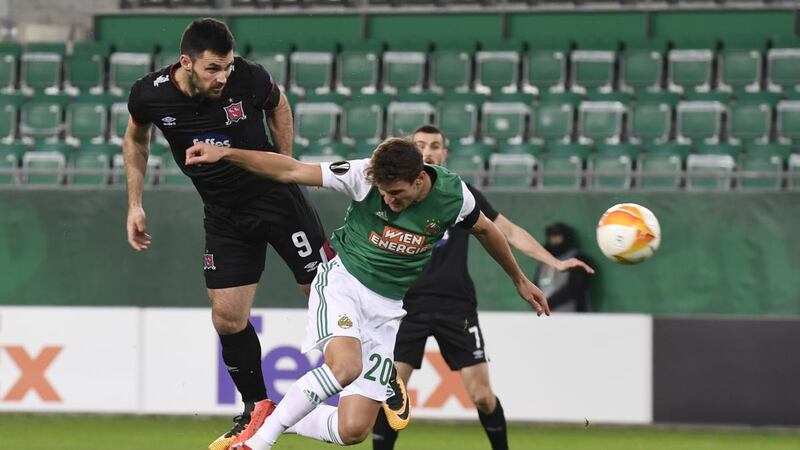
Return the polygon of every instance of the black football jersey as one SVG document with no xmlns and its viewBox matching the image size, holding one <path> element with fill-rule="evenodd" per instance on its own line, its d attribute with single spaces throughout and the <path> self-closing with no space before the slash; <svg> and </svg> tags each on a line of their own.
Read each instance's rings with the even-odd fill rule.
<svg viewBox="0 0 800 450">
<path fill-rule="evenodd" d="M 422 312 L 437 312 L 465 314 L 476 310 L 477 302 L 474 285 L 468 271 L 468 241 L 471 234 L 469 230 L 455 225 L 448 229 L 445 235 L 434 247 L 431 259 L 407 293 L 404 299 L 404 308 L 410 314 Z M 489 220 L 494 221 L 499 214 L 479 190 L 468 184 L 466 184 L 476 201 L 477 206 Z"/>
<path fill-rule="evenodd" d="M 175 72 L 180 66 L 176 64 L 151 73 L 138 80 L 131 89 L 128 106 L 132 119 L 139 124 L 151 123 L 159 128 L 169 143 L 174 159 L 183 172 L 190 177 L 205 202 L 226 207 L 237 207 L 245 204 L 274 187 L 277 183 L 224 161 L 213 164 L 189 167 L 185 166 L 185 151 L 199 140 L 213 145 L 258 151 L 275 151 L 266 134 L 264 115 L 276 107 L 280 98 L 280 91 L 268 72 L 261 66 L 237 56 L 233 64 L 233 69 L 219 99 L 214 100 L 201 96 L 190 97 L 178 88 L 175 78 Z"/>
</svg>

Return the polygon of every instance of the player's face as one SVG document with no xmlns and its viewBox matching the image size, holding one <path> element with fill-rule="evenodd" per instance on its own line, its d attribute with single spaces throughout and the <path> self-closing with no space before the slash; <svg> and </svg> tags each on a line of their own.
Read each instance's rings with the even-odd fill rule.
<svg viewBox="0 0 800 450">
<path fill-rule="evenodd" d="M 423 182 L 422 175 L 413 182 L 409 182 L 402 180 L 398 180 L 391 182 L 376 185 L 385 202 L 393 212 L 400 212 L 406 209 L 420 197 L 423 187 Z"/>
<path fill-rule="evenodd" d="M 207 50 L 205 51 L 190 64 L 191 82 L 197 94 L 216 100 L 220 98 L 223 90 L 232 71 L 234 58 L 232 51 L 225 55 L 219 55 Z"/>
<path fill-rule="evenodd" d="M 415 133 L 413 138 L 416 146 L 422 152 L 423 156 L 424 162 L 428 164 L 443 165 L 447 158 L 448 150 L 445 148 L 442 135 L 437 133 L 421 133 Z"/>
</svg>

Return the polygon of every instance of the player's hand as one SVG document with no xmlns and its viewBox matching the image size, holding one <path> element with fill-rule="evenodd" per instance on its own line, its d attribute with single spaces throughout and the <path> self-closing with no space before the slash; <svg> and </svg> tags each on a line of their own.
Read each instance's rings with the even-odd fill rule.
<svg viewBox="0 0 800 450">
<path fill-rule="evenodd" d="M 202 142 L 198 142 L 186 150 L 186 154 L 185 165 L 194 165 L 207 163 L 208 164 L 215 163 L 222 159 L 224 155 L 224 151 L 221 147 Z"/>
<path fill-rule="evenodd" d="M 542 291 L 529 280 L 526 277 L 520 282 L 516 283 L 516 287 L 520 296 L 535 310 L 538 316 L 544 314 L 548 316 L 550 315 L 550 309 L 546 298 Z"/>
<path fill-rule="evenodd" d="M 580 268 L 591 275 L 595 273 L 594 269 L 587 264 L 580 260 L 576 258 L 571 258 L 566 260 L 560 261 L 555 268 L 561 272 L 567 271 L 574 268 Z"/>
<path fill-rule="evenodd" d="M 127 235 L 129 244 L 137 251 L 146 250 L 151 242 L 151 236 L 145 232 L 145 227 L 146 217 L 143 208 L 139 207 L 129 208 L 127 220 Z"/>
</svg>

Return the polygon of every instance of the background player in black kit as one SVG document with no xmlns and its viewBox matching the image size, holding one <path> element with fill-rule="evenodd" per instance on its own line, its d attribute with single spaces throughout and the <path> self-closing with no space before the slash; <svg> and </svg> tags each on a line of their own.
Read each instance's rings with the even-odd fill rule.
<svg viewBox="0 0 800 450">
<path fill-rule="evenodd" d="M 264 267 L 267 242 L 271 244 L 291 269 L 297 282 L 306 295 L 319 263 L 331 256 L 318 215 L 297 185 L 277 183 L 225 162 L 197 167 L 185 166 L 185 150 L 200 141 L 215 145 L 262 151 L 275 151 L 291 156 L 293 136 L 291 111 L 285 97 L 264 67 L 233 55 L 234 39 L 225 24 L 213 19 L 200 19 L 191 23 L 182 35 L 180 61 L 141 78 L 131 89 L 128 106 L 130 118 L 123 146 L 128 187 L 128 206 L 127 231 L 130 245 L 139 252 L 151 244 L 151 238 L 145 231 L 145 215 L 142 205 L 142 189 L 149 149 L 151 123 L 159 127 L 170 144 L 175 160 L 183 172 L 191 178 L 204 203 L 206 244 L 202 262 L 212 309 L 212 322 L 221 339 L 223 360 L 245 403 L 244 413 L 235 419 L 234 427 L 212 443 L 210 449 L 227 449 L 229 444 L 244 428 L 257 429 L 274 406 L 267 396 L 261 369 L 261 350 L 258 337 L 249 319 L 257 284 Z M 263 123 L 264 113 L 275 145 L 269 142 Z"/>
<path fill-rule="evenodd" d="M 468 234 L 455 227 L 450 229 L 434 248 L 431 260 L 404 298 L 404 308 L 407 312 L 397 333 L 395 348 L 395 363 L 399 377 L 407 383 L 413 370 L 421 367 L 425 344 L 429 336 L 435 336 L 444 360 L 452 370 L 459 371 L 466 390 L 478 410 L 479 417 L 494 450 L 507 449 L 506 422 L 501 404 L 491 389 L 483 338 L 478 321 L 475 288 L 467 269 Z M 578 267 L 592 274 L 594 270 L 578 259 L 572 258 L 561 261 L 554 257 L 527 232 L 497 212 L 478 190 L 467 184 L 482 212 L 497 225 L 506 237 L 510 245 L 530 257 L 562 271 Z M 426 125 L 415 130 L 413 139 L 428 164 L 444 165 L 448 153 L 444 135 L 436 126 Z M 392 450 L 398 434 L 389 425 L 384 412 L 380 410 L 373 432 L 373 450 Z"/>
</svg>

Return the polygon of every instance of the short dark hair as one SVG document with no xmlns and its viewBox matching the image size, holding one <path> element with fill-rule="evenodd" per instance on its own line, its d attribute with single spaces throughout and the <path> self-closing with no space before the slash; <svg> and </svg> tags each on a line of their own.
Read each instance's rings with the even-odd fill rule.
<svg viewBox="0 0 800 450">
<path fill-rule="evenodd" d="M 426 124 L 417 128 L 414 132 L 414 134 L 418 133 L 433 134 L 438 134 L 442 136 L 442 143 L 447 147 L 447 139 L 443 132 L 439 128 L 434 125 L 430 124 Z"/>
<path fill-rule="evenodd" d="M 181 54 L 187 54 L 193 61 L 204 52 L 208 50 L 217 55 L 226 55 L 233 50 L 235 43 L 234 38 L 226 24 L 218 20 L 211 18 L 197 19 L 190 23 L 185 30 L 182 37 L 180 47 Z"/>
<path fill-rule="evenodd" d="M 373 184 L 378 184 L 400 180 L 411 183 L 417 178 L 424 167 L 422 155 L 413 142 L 408 139 L 400 138 L 388 138 L 377 147 L 372 156 L 367 170 L 367 174 Z"/>
</svg>

